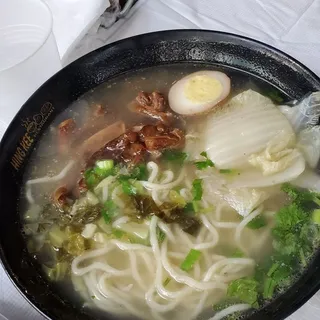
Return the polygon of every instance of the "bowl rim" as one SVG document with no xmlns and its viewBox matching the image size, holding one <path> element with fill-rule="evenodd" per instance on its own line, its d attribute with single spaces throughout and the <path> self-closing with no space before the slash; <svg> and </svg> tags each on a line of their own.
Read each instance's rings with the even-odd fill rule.
<svg viewBox="0 0 320 320">
<path fill-rule="evenodd" d="M 25 103 L 18 112 L 8 127 L 0 143 L 0 154 L 10 135 L 17 121 L 21 112 L 32 98 L 37 95 L 41 88 L 45 87 L 53 78 L 65 72 L 67 69 L 74 68 L 83 63 L 92 60 L 99 54 L 111 49 L 125 44 L 134 49 L 135 43 L 140 42 L 150 41 L 155 37 L 161 37 L 161 41 L 177 40 L 206 35 L 211 36 L 213 41 L 215 36 L 224 36 L 230 41 L 234 40 L 243 41 L 248 44 L 258 45 L 258 47 L 276 55 L 276 56 L 285 61 L 293 64 L 309 76 L 312 80 L 320 85 L 320 79 L 316 74 L 303 64 L 288 54 L 270 45 L 246 36 L 238 35 L 233 33 L 211 30 L 187 29 L 175 29 L 171 30 L 159 31 L 141 34 L 131 37 L 119 40 L 106 45 L 92 51 L 74 61 L 60 70 L 43 84 Z M 20 282 L 17 276 L 12 270 L 5 256 L 5 251 L 0 241 L 0 262 L 6 274 L 20 294 L 22 295 L 31 306 L 47 319 L 52 319 L 40 308 L 39 303 L 31 301 L 32 296 L 28 293 Z M 295 311 L 311 298 L 320 288 L 320 278 L 317 283 L 311 282 L 307 292 L 302 293 L 298 292 L 294 295 L 296 299 L 293 306 L 284 307 L 275 319 L 282 319 Z M 271 319 L 260 317 L 257 311 L 258 316 L 254 317 L 255 313 L 247 319 L 249 320 L 254 319 Z M 179 63 L 179 61 L 172 61 L 171 64 Z M 0 172 L 3 170 L 1 162 L 0 167 Z M 196 63 L 202 61 L 189 61 Z M 168 64 L 165 61 L 162 65 Z M 156 66 L 162 64 L 154 64 Z M 318 274 L 320 273 L 318 269 Z"/>
</svg>

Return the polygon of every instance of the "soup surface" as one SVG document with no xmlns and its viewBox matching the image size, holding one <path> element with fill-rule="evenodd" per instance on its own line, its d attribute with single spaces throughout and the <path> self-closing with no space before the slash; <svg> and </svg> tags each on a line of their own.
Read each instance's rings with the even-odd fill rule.
<svg viewBox="0 0 320 320">
<path fill-rule="evenodd" d="M 290 107 L 283 105 L 284 96 L 268 84 L 235 70 L 187 64 L 158 67 L 119 76 L 83 96 L 58 117 L 43 136 L 30 162 L 22 191 L 21 210 L 28 250 L 42 266 L 44 273 L 70 296 L 73 301 L 94 312 L 111 313 L 121 318 L 162 319 L 235 319 L 262 306 L 290 286 L 308 263 L 319 243 L 320 203 L 318 176 L 314 171 L 320 156 L 320 147 L 318 93 L 314 93 Z"/>
</svg>

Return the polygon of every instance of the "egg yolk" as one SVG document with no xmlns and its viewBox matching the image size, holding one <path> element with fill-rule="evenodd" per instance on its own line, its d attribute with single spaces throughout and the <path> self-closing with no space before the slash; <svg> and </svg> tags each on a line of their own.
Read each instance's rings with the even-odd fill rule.
<svg viewBox="0 0 320 320">
<path fill-rule="evenodd" d="M 209 102 L 217 99 L 221 95 L 223 88 L 221 83 L 217 79 L 210 77 L 206 75 L 197 75 L 188 80 L 185 86 L 184 90 L 184 94 L 187 99 L 193 102 L 200 103 L 205 102 Z"/>
</svg>

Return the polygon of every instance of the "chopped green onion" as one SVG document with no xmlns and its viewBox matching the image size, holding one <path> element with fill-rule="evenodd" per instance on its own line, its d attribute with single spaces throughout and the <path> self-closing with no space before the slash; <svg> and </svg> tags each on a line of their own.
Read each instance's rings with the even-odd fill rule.
<svg viewBox="0 0 320 320">
<path fill-rule="evenodd" d="M 166 287 L 169 283 L 171 280 L 171 278 L 167 277 L 163 283 L 163 287 Z"/>
<path fill-rule="evenodd" d="M 114 229 L 113 228 L 112 233 L 117 239 L 121 239 L 125 234 L 126 233 L 118 229 Z"/>
<path fill-rule="evenodd" d="M 114 166 L 114 161 L 112 160 L 101 160 L 96 162 L 96 166 L 101 169 L 108 170 L 112 169 Z"/>
<path fill-rule="evenodd" d="M 320 225 L 320 209 L 315 209 L 312 214 L 312 219 L 314 223 Z"/>
<path fill-rule="evenodd" d="M 186 203 L 185 199 L 179 194 L 180 193 L 174 190 L 170 190 L 169 193 L 169 197 L 170 201 L 174 203 L 175 204 L 176 204 L 180 207 L 185 207 Z"/>
<path fill-rule="evenodd" d="M 176 162 L 177 164 L 181 164 L 186 160 L 188 156 L 187 153 L 178 150 L 174 150 L 168 149 L 170 150 L 164 150 L 163 154 L 162 155 L 164 160 L 166 160 L 172 162 Z"/>
<path fill-rule="evenodd" d="M 89 188 L 92 188 L 96 186 L 100 181 L 99 177 L 95 174 L 94 169 L 90 168 L 92 169 L 88 169 L 84 172 L 84 176 L 86 184 Z"/>
<path fill-rule="evenodd" d="M 259 229 L 266 226 L 267 225 L 267 221 L 266 220 L 263 216 L 259 215 L 258 216 L 251 220 L 246 226 L 251 229 L 256 230 L 254 229 Z"/>
<path fill-rule="evenodd" d="M 114 161 L 112 160 L 100 160 L 102 161 L 97 161 L 93 170 L 96 175 L 102 179 L 114 174 Z"/>
<path fill-rule="evenodd" d="M 94 167 L 86 170 L 84 173 L 84 176 L 86 184 L 89 188 L 89 189 L 93 188 L 102 180 L 110 175 L 115 175 L 116 171 L 113 160 L 100 160 L 102 161 L 97 161 Z"/>
<path fill-rule="evenodd" d="M 275 271 L 279 268 L 279 264 L 278 263 L 274 263 L 269 270 L 267 274 L 267 276 L 271 277 Z"/>
<path fill-rule="evenodd" d="M 202 179 L 195 179 L 192 184 L 192 190 L 193 200 L 196 201 L 200 201 L 202 197 L 203 192 L 202 187 Z"/>
<path fill-rule="evenodd" d="M 166 236 L 166 234 L 158 227 L 157 226 L 156 233 L 159 244 L 161 244 L 164 240 Z"/>
<path fill-rule="evenodd" d="M 105 202 L 102 210 L 102 215 L 104 219 L 105 223 L 110 224 L 113 218 L 116 214 L 116 210 L 117 208 L 115 204 L 112 200 L 109 200 Z"/>
<path fill-rule="evenodd" d="M 276 281 L 275 281 L 271 278 L 266 278 L 265 282 L 264 283 L 263 298 L 266 299 L 271 299 L 273 295 L 276 285 Z"/>
<path fill-rule="evenodd" d="M 184 212 L 184 213 L 188 214 L 192 214 L 192 216 L 195 212 L 193 204 L 193 202 L 190 202 L 186 203 L 186 204 L 183 210 Z"/>
<path fill-rule="evenodd" d="M 196 200 L 192 201 L 192 203 L 193 209 L 195 213 L 199 212 L 200 208 L 199 207 L 198 201 L 194 201 Z"/>
<path fill-rule="evenodd" d="M 194 214 L 199 212 L 203 213 L 207 213 L 212 212 L 213 208 L 214 207 L 204 208 L 200 208 L 199 203 L 198 201 L 191 201 L 193 202 L 188 202 L 183 209 L 184 213 L 188 215 L 194 215 Z"/>
<path fill-rule="evenodd" d="M 184 213 L 191 215 L 195 215 L 194 214 L 199 212 L 204 213 L 211 213 L 214 208 L 215 207 L 201 208 L 200 209 L 199 202 L 194 200 L 194 201 L 186 203 L 185 207 L 183 209 Z"/>
<path fill-rule="evenodd" d="M 208 153 L 204 151 L 200 153 L 200 155 L 206 158 L 208 158 L 207 154 Z"/>
<path fill-rule="evenodd" d="M 201 255 L 201 251 L 193 249 L 191 249 L 186 257 L 180 266 L 181 269 L 187 272 L 191 270 L 196 262 L 200 257 Z"/>
<path fill-rule="evenodd" d="M 230 174 L 234 172 L 232 169 L 221 169 L 218 171 L 222 174 Z"/>
<path fill-rule="evenodd" d="M 130 181 L 126 180 L 122 180 L 121 183 L 123 192 L 128 195 L 135 195 L 137 194 L 137 190 L 136 187 L 131 184 Z"/>
<path fill-rule="evenodd" d="M 132 181 L 131 184 L 135 189 L 136 193 L 141 195 L 145 194 L 145 191 L 143 186 L 140 181 Z"/>
</svg>

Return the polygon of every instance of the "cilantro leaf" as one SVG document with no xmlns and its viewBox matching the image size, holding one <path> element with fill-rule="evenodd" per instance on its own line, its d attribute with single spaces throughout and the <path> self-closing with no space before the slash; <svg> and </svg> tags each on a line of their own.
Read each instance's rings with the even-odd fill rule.
<svg viewBox="0 0 320 320">
<path fill-rule="evenodd" d="M 204 157 L 205 158 L 206 158 L 205 160 L 201 161 L 196 161 L 195 163 L 195 167 L 196 165 L 197 169 L 201 170 L 205 169 L 209 167 L 214 167 L 214 163 L 209 159 L 206 152 L 201 152 L 200 155 Z"/>
<path fill-rule="evenodd" d="M 269 267 L 264 280 L 263 297 L 267 299 L 271 298 L 275 290 L 290 284 L 292 279 L 301 271 L 303 266 L 306 266 L 315 249 L 315 245 L 319 242 L 319 227 L 317 224 L 317 210 L 312 209 L 319 201 L 319 196 L 317 193 L 295 187 L 288 183 L 282 184 L 282 190 L 289 195 L 291 203 L 281 208 L 275 215 L 275 225 L 272 230 L 274 251 L 273 264 Z"/>
<path fill-rule="evenodd" d="M 195 167 L 196 165 L 197 169 L 201 170 L 205 169 L 209 167 L 214 167 L 214 163 L 210 160 L 208 159 L 204 161 L 199 161 L 195 162 Z"/>
<path fill-rule="evenodd" d="M 234 298 L 246 303 L 250 304 L 251 306 L 256 308 L 259 306 L 258 303 L 258 283 L 255 279 L 247 277 L 231 281 L 228 286 L 227 292 L 227 296 L 230 298 Z"/>
<path fill-rule="evenodd" d="M 277 230 L 281 229 L 281 231 L 295 231 L 297 227 L 300 224 L 306 222 L 307 219 L 308 221 L 308 216 L 304 210 L 298 204 L 294 202 L 282 208 L 276 213 L 275 218 L 276 227 L 273 229 Z"/>
<path fill-rule="evenodd" d="M 289 255 L 293 254 L 298 251 L 299 247 L 299 244 L 297 243 L 297 239 L 295 235 L 291 233 L 284 233 L 281 237 L 277 236 L 276 238 L 276 234 L 273 231 L 273 236 L 274 234 L 275 238 L 272 243 L 274 248 L 277 252 L 278 253 L 282 255 Z"/>
<path fill-rule="evenodd" d="M 281 190 L 288 194 L 288 195 L 293 202 L 298 205 L 304 205 L 308 203 L 312 203 L 313 202 L 320 206 L 320 201 L 319 199 L 320 195 L 315 192 L 312 192 L 308 190 L 300 189 L 294 186 L 289 183 L 284 183 L 282 186 Z"/>
</svg>

